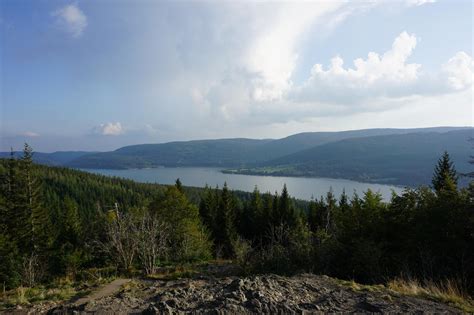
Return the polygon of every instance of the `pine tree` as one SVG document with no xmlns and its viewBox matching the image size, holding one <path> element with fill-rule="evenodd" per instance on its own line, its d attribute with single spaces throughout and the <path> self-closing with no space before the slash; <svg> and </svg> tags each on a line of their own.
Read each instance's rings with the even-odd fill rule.
<svg viewBox="0 0 474 315">
<path fill-rule="evenodd" d="M 201 219 L 203 223 L 210 231 L 212 236 L 215 237 L 216 223 L 216 215 L 219 199 L 218 193 L 215 192 L 219 190 L 216 186 L 216 191 L 206 186 L 205 191 L 202 196 L 199 205 L 199 214 Z"/>
<path fill-rule="evenodd" d="M 182 184 L 179 177 L 178 179 L 177 177 L 175 184 L 176 187 L 179 191 L 183 193 L 183 189 Z"/>
<path fill-rule="evenodd" d="M 237 237 L 237 233 L 235 227 L 235 211 L 233 197 L 231 193 L 228 189 L 226 182 L 222 190 L 218 211 L 216 214 L 216 242 L 218 246 L 222 249 L 222 253 L 224 257 L 231 257 L 233 254 L 233 244 Z"/>
<path fill-rule="evenodd" d="M 80 265 L 82 250 L 83 249 L 81 239 L 81 224 L 78 212 L 78 206 L 76 202 L 68 196 L 67 196 L 62 203 L 62 208 L 60 213 L 58 222 L 60 226 L 58 235 L 55 239 L 55 245 L 54 253 L 59 256 L 54 266 L 56 272 L 60 271 L 64 273 L 75 274 Z"/>
<path fill-rule="evenodd" d="M 262 220 L 261 224 L 259 228 L 260 236 L 265 236 L 269 233 L 268 232 L 273 224 L 273 218 L 272 214 L 273 210 L 273 196 L 269 193 L 267 193 L 263 195 L 263 198 Z"/>
<path fill-rule="evenodd" d="M 33 150 L 26 142 L 25 144 L 22 157 L 20 161 L 20 180 L 19 187 L 15 188 L 18 201 L 17 208 L 17 215 L 20 220 L 19 224 L 16 228 L 20 234 L 20 247 L 28 252 L 42 252 L 50 245 L 51 237 L 51 227 L 49 214 L 46 208 L 42 206 L 40 199 L 40 186 L 34 174 L 33 157 Z"/>
<path fill-rule="evenodd" d="M 451 189 L 457 189 L 457 184 L 458 176 L 454 166 L 447 151 L 445 151 L 443 155 L 439 160 L 437 166 L 436 164 L 435 170 L 432 181 L 433 187 L 437 193 L 441 192 L 442 190 Z"/>
<path fill-rule="evenodd" d="M 261 228 L 263 221 L 263 205 L 260 193 L 256 185 L 249 201 L 245 206 L 243 215 L 241 219 L 240 226 L 240 230 L 242 235 L 249 239 L 254 239 L 260 235 Z"/>
<path fill-rule="evenodd" d="M 342 213 L 346 212 L 346 211 L 349 207 L 349 202 L 348 197 L 345 191 L 345 189 L 343 189 L 343 191 L 340 197 L 339 202 L 339 208 L 340 208 Z"/>
<path fill-rule="evenodd" d="M 277 224 L 282 224 L 286 225 L 290 227 L 294 226 L 296 224 L 297 216 L 293 207 L 290 196 L 288 192 L 286 184 L 284 184 L 281 195 L 279 199 L 278 208 L 278 217 Z"/>
<path fill-rule="evenodd" d="M 60 238 L 61 242 L 68 242 L 74 246 L 78 245 L 81 237 L 81 224 L 78 212 L 78 206 L 76 202 L 68 196 L 64 199 L 63 206 L 63 210 L 61 214 L 60 220 L 61 228 L 61 236 Z"/>
<path fill-rule="evenodd" d="M 318 221 L 319 209 L 318 204 L 316 200 L 312 199 L 309 204 L 308 210 L 308 214 L 307 218 L 309 226 L 311 232 L 316 232 L 319 226 Z"/>
<path fill-rule="evenodd" d="M 336 208 L 336 204 L 337 202 L 334 195 L 332 188 L 331 186 L 330 189 L 326 196 L 326 209 L 324 221 L 325 223 L 325 231 L 329 234 L 333 232 L 335 225 L 334 221 L 334 216 Z"/>
<path fill-rule="evenodd" d="M 4 180 L 4 185 L 5 189 L 3 190 L 5 201 L 5 215 L 4 220 L 6 228 L 7 233 L 11 235 L 16 235 L 16 239 L 18 240 L 20 235 L 17 233 L 22 226 L 22 221 L 19 204 L 20 205 L 21 198 L 20 177 L 18 161 L 15 157 L 15 153 L 12 148 L 11 150 L 10 156 L 6 164 L 6 172 Z"/>
<path fill-rule="evenodd" d="M 281 225 L 280 216 L 280 208 L 279 206 L 280 198 L 277 191 L 275 191 L 272 201 L 272 210 L 271 214 L 272 224 L 274 226 L 278 226 L 280 223 Z"/>
</svg>

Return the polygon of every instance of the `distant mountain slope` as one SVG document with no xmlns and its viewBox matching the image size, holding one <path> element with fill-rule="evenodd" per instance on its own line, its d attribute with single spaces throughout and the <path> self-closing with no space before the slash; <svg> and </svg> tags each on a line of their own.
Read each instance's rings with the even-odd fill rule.
<svg viewBox="0 0 474 315">
<path fill-rule="evenodd" d="M 404 184 L 408 185 L 429 184 L 434 166 L 445 149 L 449 152 L 459 172 L 468 172 L 472 166 L 467 162 L 472 154 L 472 147 L 468 140 L 474 136 L 472 128 L 441 133 L 435 132 L 377 136 L 347 139 L 321 145 L 289 155 L 265 162 L 254 168 L 236 170 L 235 173 L 295 176 L 312 176 L 346 178 L 364 181 L 386 182 L 393 184 Z"/>
<path fill-rule="evenodd" d="M 34 162 L 45 165 L 56 166 L 64 165 L 76 159 L 89 154 L 93 154 L 97 152 L 77 151 L 56 151 L 58 152 L 49 153 L 35 152 L 33 156 Z M 0 152 L 0 158 L 9 158 L 11 153 L 9 152 Z M 14 152 L 14 155 L 16 158 L 21 157 L 22 153 L 20 152 Z"/>
<path fill-rule="evenodd" d="M 244 165 L 252 160 L 252 156 L 259 146 L 273 140 L 233 139 L 222 139 L 220 140 L 202 140 L 182 142 L 173 142 L 161 144 L 150 144 L 127 146 L 111 152 L 100 153 L 84 156 L 71 162 L 67 165 L 74 167 L 89 168 L 107 168 L 112 169 L 135 168 L 140 168 L 164 166 L 219 166 L 224 167 Z"/>
<path fill-rule="evenodd" d="M 436 132 L 447 132 L 455 130 L 466 130 L 466 127 L 433 127 L 431 128 L 397 129 L 390 128 L 368 129 L 333 132 L 309 132 L 296 134 L 280 139 L 269 142 L 261 146 L 255 153 L 257 161 L 267 161 L 288 155 L 323 144 L 347 139 L 374 136 L 415 133 Z"/>
<path fill-rule="evenodd" d="M 277 140 L 229 139 L 187 141 L 158 144 L 148 144 L 127 146 L 114 151 L 85 155 L 66 164 L 71 167 L 88 168 L 101 168 L 114 169 L 141 168 L 163 166 L 205 166 L 228 167 L 247 167 L 254 166 L 260 163 L 288 155 L 323 144 L 358 137 L 362 137 L 393 134 L 404 134 L 416 132 L 444 132 L 461 129 L 458 127 L 438 127 L 434 128 L 408 129 L 373 129 L 337 132 L 319 132 L 301 133 Z"/>
</svg>

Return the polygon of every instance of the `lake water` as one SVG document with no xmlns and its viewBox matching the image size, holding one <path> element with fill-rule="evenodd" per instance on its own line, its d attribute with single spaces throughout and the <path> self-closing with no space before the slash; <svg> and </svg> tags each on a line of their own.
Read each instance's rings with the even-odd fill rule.
<svg viewBox="0 0 474 315">
<path fill-rule="evenodd" d="M 205 187 L 206 184 L 212 187 L 219 185 L 221 188 L 226 181 L 229 188 L 234 190 L 253 191 L 256 184 L 261 192 L 281 192 L 283 185 L 286 183 L 290 195 L 300 199 L 310 200 L 313 197 L 318 198 L 322 195 L 325 195 L 331 187 L 336 196 L 340 195 L 344 188 L 348 195 L 352 195 L 355 190 L 360 195 L 368 189 L 381 193 L 385 200 L 389 200 L 391 196 L 392 190 L 398 193 L 402 192 L 402 188 L 388 185 L 363 183 L 344 179 L 320 178 L 282 177 L 250 175 L 227 174 L 221 173 L 219 168 L 199 167 L 182 167 L 178 168 L 129 169 L 125 170 L 92 169 L 84 170 L 90 172 L 110 176 L 115 176 L 134 180 L 140 182 L 167 184 L 174 184 L 178 177 L 184 186 Z"/>
</svg>

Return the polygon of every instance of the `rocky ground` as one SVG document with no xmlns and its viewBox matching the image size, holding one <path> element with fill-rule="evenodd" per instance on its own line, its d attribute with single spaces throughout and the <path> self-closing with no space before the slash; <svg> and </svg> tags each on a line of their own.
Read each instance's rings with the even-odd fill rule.
<svg viewBox="0 0 474 315">
<path fill-rule="evenodd" d="M 122 285 L 118 290 L 106 296 L 96 293 L 97 298 L 69 302 L 60 306 L 44 305 L 27 311 L 36 312 L 48 312 L 52 314 L 131 314 L 179 314 L 183 313 L 204 314 L 246 314 L 255 313 L 278 314 L 306 314 L 326 312 L 344 312 L 371 313 L 376 312 L 417 313 L 421 312 L 434 313 L 459 313 L 460 310 L 438 302 L 399 295 L 382 287 L 351 287 L 329 277 L 306 274 L 289 277 L 268 275 L 245 277 L 206 277 L 202 276 L 191 279 L 168 280 L 133 280 Z"/>
</svg>

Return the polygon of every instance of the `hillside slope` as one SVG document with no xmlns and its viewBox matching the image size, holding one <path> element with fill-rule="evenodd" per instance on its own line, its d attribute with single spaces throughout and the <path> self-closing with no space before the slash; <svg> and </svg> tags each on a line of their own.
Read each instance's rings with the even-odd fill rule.
<svg viewBox="0 0 474 315">
<path fill-rule="evenodd" d="M 40 164 L 52 166 L 59 166 L 64 165 L 70 162 L 83 156 L 91 154 L 95 154 L 97 152 L 83 151 L 56 151 L 58 152 L 47 153 L 39 152 L 35 152 L 33 157 L 35 162 Z M 10 152 L 0 152 L 0 158 L 9 158 L 11 154 Z M 17 158 L 22 156 L 22 152 L 15 151 L 13 155 Z"/>
<path fill-rule="evenodd" d="M 68 163 L 68 166 L 83 168 L 102 168 L 113 169 L 142 168 L 164 166 L 220 166 L 224 167 L 247 164 L 252 159 L 253 153 L 257 147 L 272 140 L 234 139 L 222 139 L 220 140 L 203 140 L 180 142 L 174 142 L 159 144 L 148 144 L 128 146 L 118 149 L 114 151 L 87 155 Z"/>
<path fill-rule="evenodd" d="M 238 138 L 234 139 L 204 140 L 173 142 L 158 144 L 145 144 L 122 147 L 114 151 L 85 155 L 67 163 L 68 166 L 80 168 L 96 168 L 115 169 L 142 168 L 164 166 L 172 167 L 177 166 L 202 166 L 225 167 L 247 167 L 295 153 L 321 145 L 346 139 L 384 135 L 417 133 L 439 133 L 462 129 L 453 127 L 437 127 L 435 128 L 407 129 L 373 129 L 333 132 L 313 132 L 296 134 L 285 138 L 273 140 L 268 139 L 260 140 Z"/>
<path fill-rule="evenodd" d="M 432 167 L 445 150 L 449 152 L 459 172 L 468 172 L 471 166 L 468 161 L 472 151 L 469 141 L 473 136 L 472 129 L 439 133 L 419 133 L 366 137 L 349 139 L 328 143 L 305 150 L 260 164 L 258 167 L 231 171 L 236 173 L 270 175 L 330 177 L 408 185 L 429 184 L 432 173 Z"/>
<path fill-rule="evenodd" d="M 254 159 L 260 161 L 267 161 L 295 153 L 321 145 L 328 143 L 339 141 L 347 139 L 366 137 L 415 133 L 443 133 L 456 130 L 465 130 L 465 128 L 451 127 L 435 127 L 431 128 L 399 129 L 388 128 L 378 129 L 370 129 L 354 130 L 334 132 L 312 132 L 300 133 L 266 143 L 261 146 L 256 153 L 257 157 Z"/>
</svg>

